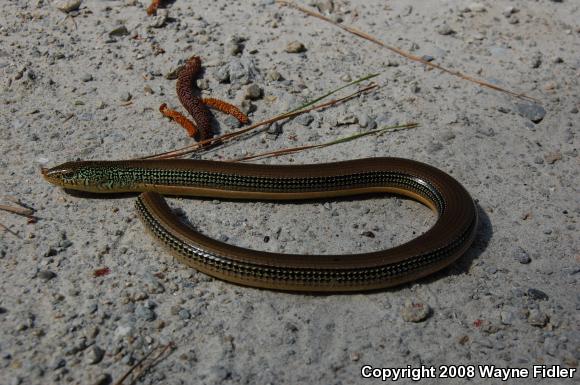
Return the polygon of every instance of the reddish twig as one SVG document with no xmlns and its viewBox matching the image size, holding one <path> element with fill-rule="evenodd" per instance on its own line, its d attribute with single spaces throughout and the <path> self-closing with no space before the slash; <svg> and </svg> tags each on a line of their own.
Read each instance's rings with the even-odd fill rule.
<svg viewBox="0 0 580 385">
<path fill-rule="evenodd" d="M 94 277 L 101 277 L 107 275 L 111 272 L 110 268 L 106 267 L 102 267 L 104 268 L 95 269 L 93 273 Z"/>
<path fill-rule="evenodd" d="M 213 98 L 203 98 L 202 101 L 206 106 L 213 108 L 232 116 L 236 118 L 240 123 L 245 124 L 249 123 L 249 118 L 235 106 L 231 104 L 221 100 Z"/>
<path fill-rule="evenodd" d="M 230 133 L 225 134 L 218 137 L 203 140 L 198 143 L 179 149 L 159 154 L 152 155 L 140 158 L 141 159 L 164 159 L 175 158 L 183 156 L 199 150 L 199 149 L 217 142 L 225 142 L 236 138 L 259 127 L 267 125 L 283 119 L 291 118 L 313 110 L 320 110 L 337 104 L 342 103 L 378 87 L 378 84 L 372 84 L 354 93 L 342 98 L 308 108 L 279 115 L 274 117 L 254 124 L 246 128 Z"/>
<path fill-rule="evenodd" d="M 163 103 L 159 108 L 160 112 L 165 116 L 173 120 L 180 125 L 187 131 L 189 136 L 193 137 L 197 134 L 198 130 L 194 123 L 190 121 L 187 117 L 175 110 L 169 109 L 166 103 Z"/>
<path fill-rule="evenodd" d="M 193 90 L 196 78 L 201 69 L 201 59 L 196 56 L 192 56 L 179 73 L 176 85 L 176 89 L 178 97 L 181 103 L 194 120 L 199 131 L 200 141 L 211 137 L 211 132 L 210 113 L 203 103 L 201 99 L 193 94 Z"/>
<path fill-rule="evenodd" d="M 160 0 L 152 0 L 152 2 L 148 8 L 147 9 L 147 15 L 151 16 L 154 15 L 161 4 L 162 1 Z"/>
</svg>

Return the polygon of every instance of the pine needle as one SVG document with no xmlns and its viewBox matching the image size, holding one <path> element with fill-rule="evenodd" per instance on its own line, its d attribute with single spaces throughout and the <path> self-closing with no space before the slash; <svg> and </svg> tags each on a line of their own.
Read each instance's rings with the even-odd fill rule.
<svg viewBox="0 0 580 385">
<path fill-rule="evenodd" d="M 284 113 L 257 123 L 234 132 L 225 134 L 217 137 L 207 139 L 191 145 L 176 150 L 140 158 L 138 159 L 165 159 L 181 157 L 188 154 L 195 152 L 214 143 L 223 143 L 237 138 L 242 135 L 259 127 L 267 125 L 275 122 L 281 120 L 295 117 L 313 110 L 321 110 L 349 100 L 379 87 L 373 83 L 345 97 L 327 102 L 319 105 L 312 106 L 313 101 L 304 104 L 311 107 L 302 108 L 299 110 L 295 109 L 289 112 Z M 355 80 L 354 84 L 376 75 L 369 75 L 361 79 Z M 325 95 L 324 97 L 333 94 L 336 90 Z M 320 97 L 315 100 L 320 100 Z"/>
<path fill-rule="evenodd" d="M 332 146 L 337 144 L 344 143 L 370 135 L 381 135 L 387 132 L 391 132 L 414 128 L 420 125 L 416 123 L 409 123 L 400 125 L 386 127 L 352 135 L 340 138 L 333 141 L 320 144 L 308 145 L 278 150 L 247 156 L 233 160 L 235 162 L 260 159 L 275 157 L 291 154 L 310 149 L 317 149 Z"/>
<path fill-rule="evenodd" d="M 395 53 L 408 59 L 439 70 L 449 74 L 477 84 L 484 87 L 508 94 L 517 98 L 530 101 L 539 102 L 538 100 L 521 93 L 514 92 L 464 74 L 459 71 L 449 69 L 432 62 L 426 60 L 421 57 L 414 55 L 396 47 L 388 45 L 380 40 L 368 34 L 353 27 L 343 25 L 318 13 L 297 4 L 292 1 L 284 0 L 277 0 L 278 4 L 286 5 L 301 11 L 306 14 L 317 18 L 332 24 L 348 32 L 363 38 L 381 46 Z"/>
<path fill-rule="evenodd" d="M 28 217 L 32 216 L 34 212 L 32 209 L 23 207 L 17 207 L 5 205 L 0 204 L 0 210 L 1 210 Z"/>
<path fill-rule="evenodd" d="M 19 235 L 6 226 L 1 223 L 0 224 L 0 230 L 3 230 L 9 233 L 18 238 L 22 238 Z"/>
<path fill-rule="evenodd" d="M 288 112 L 295 112 L 304 109 L 313 105 L 317 102 L 324 99 L 329 96 L 350 86 L 355 85 L 364 81 L 371 79 L 380 75 L 381 74 L 371 74 L 355 80 L 345 85 L 327 93 L 313 100 L 308 102 L 297 108 Z"/>
<path fill-rule="evenodd" d="M 145 370 L 150 368 L 156 364 L 161 356 L 162 356 L 170 349 L 175 349 L 175 343 L 171 342 L 164 346 L 158 346 L 154 348 L 149 352 L 140 360 L 129 369 L 114 385 L 121 385 L 129 376 L 132 372 L 139 368 L 141 369 L 135 377 L 135 380 L 139 378 L 144 371 Z M 148 365 L 144 365 L 145 361 L 156 352 L 160 352 Z"/>
</svg>

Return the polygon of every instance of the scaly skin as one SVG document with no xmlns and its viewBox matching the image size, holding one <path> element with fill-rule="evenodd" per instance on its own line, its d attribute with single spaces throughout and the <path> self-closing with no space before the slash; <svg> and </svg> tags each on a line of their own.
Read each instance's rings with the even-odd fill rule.
<svg viewBox="0 0 580 385">
<path fill-rule="evenodd" d="M 51 183 L 70 189 L 101 193 L 142 192 L 137 203 L 137 209 L 147 229 L 182 262 L 209 275 L 239 284 L 271 289 L 297 291 L 356 291 L 377 289 L 397 285 L 420 278 L 443 268 L 461 256 L 473 241 L 477 225 L 477 213 L 474 202 L 467 191 L 451 176 L 431 166 L 410 160 L 397 158 L 371 158 L 332 163 L 305 165 L 277 166 L 179 159 L 159 160 L 72 162 L 50 169 L 43 169 L 43 175 Z M 375 252 L 351 255 L 306 255 L 269 253 L 236 247 L 208 238 L 182 223 L 167 205 L 160 194 L 197 196 L 228 199 L 289 200 L 318 199 L 378 192 L 401 194 L 420 201 L 436 211 L 439 217 L 435 225 L 427 232 L 401 246 Z"/>
</svg>

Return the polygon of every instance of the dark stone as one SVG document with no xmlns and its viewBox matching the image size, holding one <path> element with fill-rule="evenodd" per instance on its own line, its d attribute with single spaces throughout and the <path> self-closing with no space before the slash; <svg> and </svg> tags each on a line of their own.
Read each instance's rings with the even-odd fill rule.
<svg viewBox="0 0 580 385">
<path fill-rule="evenodd" d="M 529 288 L 527 292 L 527 296 L 532 299 L 537 300 L 548 300 L 549 298 L 549 296 L 544 292 L 538 289 L 533 288 Z"/>
<path fill-rule="evenodd" d="M 537 124 L 541 122 L 546 114 L 546 110 L 541 106 L 537 104 L 533 103 L 516 103 L 516 108 L 518 113 L 522 116 Z"/>
</svg>

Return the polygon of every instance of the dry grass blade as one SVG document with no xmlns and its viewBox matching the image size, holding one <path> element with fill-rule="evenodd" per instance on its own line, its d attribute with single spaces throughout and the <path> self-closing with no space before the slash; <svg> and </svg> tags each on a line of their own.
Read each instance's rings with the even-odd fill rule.
<svg viewBox="0 0 580 385">
<path fill-rule="evenodd" d="M 137 384 L 137 382 L 145 372 L 155 366 L 167 356 L 165 355 L 169 350 L 173 350 L 177 346 L 172 342 L 171 342 L 166 345 L 163 348 L 156 357 L 154 357 L 148 365 L 144 365 L 135 375 L 132 381 L 131 380 L 131 385 Z"/>
<path fill-rule="evenodd" d="M 33 214 L 35 210 L 29 209 L 31 208 L 17 207 L 5 205 L 0 205 L 0 210 L 6 211 L 9 212 L 20 215 L 25 216 L 30 218 Z"/>
<path fill-rule="evenodd" d="M 392 132 L 407 129 L 415 128 L 419 126 L 417 123 L 407 123 L 407 124 L 392 126 L 356 134 L 338 139 L 333 141 L 320 144 L 308 145 L 283 149 L 247 156 L 233 160 L 234 162 L 268 158 L 281 156 L 295 153 L 306 150 L 328 147 L 334 145 L 351 141 L 370 135 L 381 135 L 387 132 Z"/>
<path fill-rule="evenodd" d="M 147 369 L 151 367 L 156 364 L 158 360 L 167 350 L 171 348 L 171 349 L 175 348 L 175 343 L 171 342 L 164 346 L 158 346 L 149 352 L 140 360 L 127 371 L 119 380 L 114 383 L 114 385 L 122 385 L 124 381 L 128 378 L 131 373 L 143 365 L 143 363 L 157 351 L 161 350 L 161 352 L 154 358 L 150 364 L 144 366 L 138 373 L 135 379 L 139 378 L 142 373 Z M 136 381 L 133 379 L 132 383 Z"/>
<path fill-rule="evenodd" d="M 6 226 L 1 223 L 0 224 L 0 229 L 5 231 L 9 233 L 18 238 L 22 238 L 19 235 L 11 230 Z"/>
<path fill-rule="evenodd" d="M 302 12 L 330 23 L 348 32 L 363 38 L 381 46 L 395 53 L 408 59 L 425 65 L 474 83 L 484 87 L 508 94 L 521 99 L 535 102 L 539 102 L 538 100 L 521 93 L 514 92 L 506 89 L 464 74 L 459 71 L 449 69 L 432 62 L 430 62 L 420 57 L 407 52 L 401 49 L 387 44 L 370 35 L 355 28 L 343 25 L 328 18 L 318 13 L 287 0 L 277 0 L 277 3 L 291 7 L 301 11 Z"/>
<path fill-rule="evenodd" d="M 332 95 L 346 88 L 360 83 L 364 81 L 369 80 L 376 77 L 381 74 L 370 74 L 361 78 L 355 80 L 338 88 L 326 93 L 326 94 L 320 96 L 315 99 L 308 102 L 288 112 L 294 112 L 299 111 L 311 106 L 327 97 Z"/>
<path fill-rule="evenodd" d="M 180 157 L 194 152 L 202 148 L 215 143 L 221 143 L 235 139 L 242 135 L 259 127 L 267 125 L 280 120 L 294 117 L 313 110 L 321 110 L 337 104 L 345 102 L 353 98 L 365 93 L 378 87 L 378 84 L 372 84 L 347 96 L 339 99 L 330 101 L 325 103 L 307 108 L 297 111 L 285 113 L 263 121 L 254 124 L 246 128 L 237 131 L 201 141 L 195 144 L 179 149 L 163 153 L 140 158 L 141 159 L 167 159 Z"/>
</svg>

